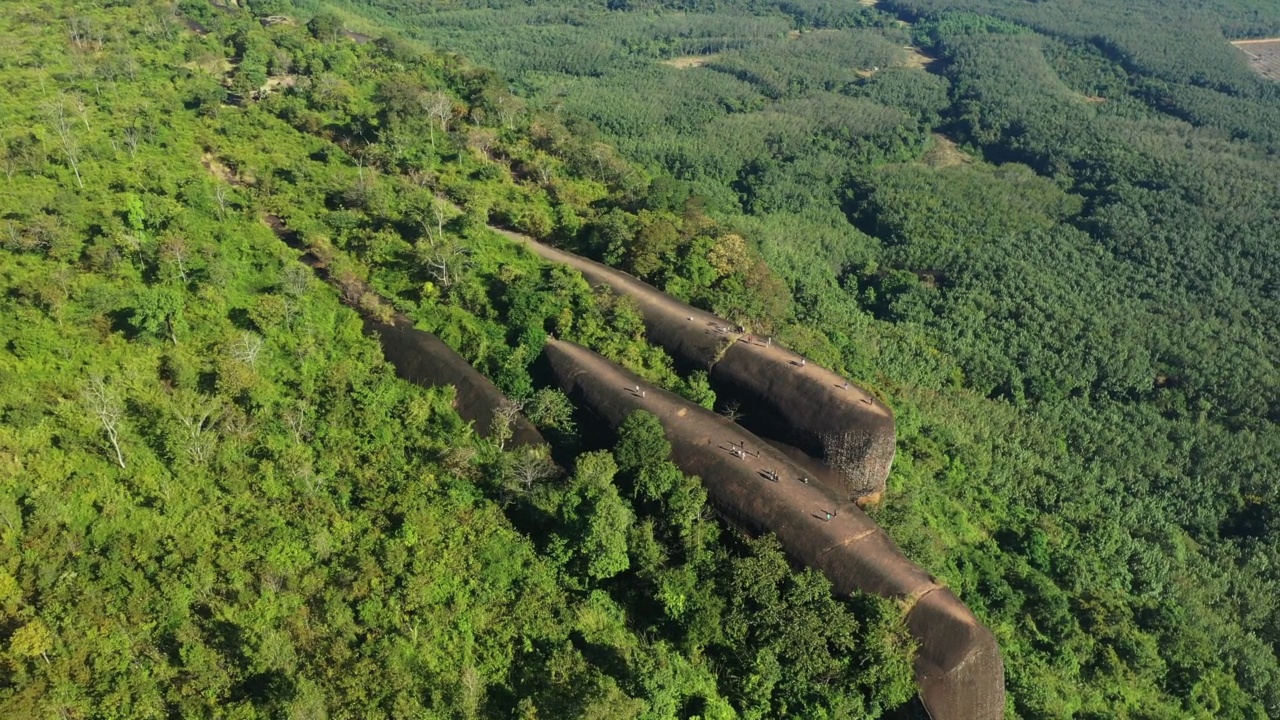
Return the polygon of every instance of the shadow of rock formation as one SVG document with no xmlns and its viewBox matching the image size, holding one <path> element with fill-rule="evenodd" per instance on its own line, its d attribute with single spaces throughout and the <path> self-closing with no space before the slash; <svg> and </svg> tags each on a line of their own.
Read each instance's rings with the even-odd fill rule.
<svg viewBox="0 0 1280 720">
<path fill-rule="evenodd" d="M 887 534 L 850 500 L 817 483 L 802 481 L 809 475 L 782 452 L 727 419 L 650 384 L 595 353 L 571 343 L 549 339 L 544 351 L 553 376 L 564 393 L 615 430 L 635 410 L 645 410 L 659 417 L 672 448 L 672 458 L 685 472 L 700 476 L 714 506 L 731 523 L 753 534 L 774 533 L 792 560 L 819 569 L 829 579 L 837 595 L 863 591 L 909 603 L 908 626 L 921 645 L 914 667 L 922 701 L 933 720 L 999 720 L 1004 710 L 1004 675 L 1001 655 L 994 637 L 955 596 L 902 554 Z"/>
<path fill-rule="evenodd" d="M 884 403 L 844 378 L 760 336 L 744 332 L 722 318 L 680 302 L 632 276 L 602 264 L 550 247 L 521 234 L 499 230 L 502 235 L 521 243 L 545 260 L 568 265 L 580 271 L 592 285 L 603 285 L 635 301 L 644 319 L 649 338 L 667 351 L 683 369 L 705 369 L 720 400 L 736 404 L 746 412 L 742 424 L 765 437 L 790 445 L 821 460 L 842 477 L 849 497 L 875 496 L 882 492 L 895 454 L 896 440 L 893 413 Z"/>
</svg>

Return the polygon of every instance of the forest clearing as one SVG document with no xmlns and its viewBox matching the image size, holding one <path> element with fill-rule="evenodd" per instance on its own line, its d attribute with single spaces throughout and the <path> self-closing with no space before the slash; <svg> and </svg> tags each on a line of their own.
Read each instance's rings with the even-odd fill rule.
<svg viewBox="0 0 1280 720">
<path fill-rule="evenodd" d="M 1250 67 L 1263 76 L 1280 82 L 1280 38 L 1267 38 L 1263 39 L 1236 41 L 1231 43 L 1245 53 L 1248 58 Z"/>
<path fill-rule="evenodd" d="M 716 59 L 718 55 L 692 55 L 690 56 L 682 56 L 659 61 L 664 65 L 678 69 L 688 69 L 701 67 Z"/>
</svg>

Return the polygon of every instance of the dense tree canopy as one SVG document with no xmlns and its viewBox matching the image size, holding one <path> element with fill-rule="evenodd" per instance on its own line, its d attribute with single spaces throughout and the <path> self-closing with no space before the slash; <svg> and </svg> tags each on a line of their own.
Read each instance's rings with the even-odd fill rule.
<svg viewBox="0 0 1280 720">
<path fill-rule="evenodd" d="M 28 716 L 880 717 L 910 697 L 910 650 L 897 605 L 867 598 L 835 601 L 820 575 L 789 569 L 771 540 L 746 541 L 708 518 L 701 484 L 672 465 L 654 418 L 634 416 L 614 445 L 543 383 L 536 360 L 548 331 L 588 346 L 700 404 L 715 405 L 704 375 L 683 376 L 645 338 L 637 309 L 519 251 L 487 226 L 510 227 L 608 261 L 698 305 L 771 332 L 788 345 L 877 389 L 897 412 L 899 448 L 887 498 L 875 515 L 914 559 L 956 591 L 997 634 L 1007 661 L 1011 712 L 1024 717 L 1266 717 L 1280 714 L 1280 585 L 1275 507 L 1280 446 L 1277 137 L 1280 89 L 1252 75 L 1225 38 L 1280 33 L 1275 8 L 1244 1 L 1039 4 L 989 0 L 887 0 L 876 8 L 818 1 L 545 3 L 249 2 L 246 9 L 189 0 L 179 3 L 17 3 L 0 15 L 0 327 L 0 715 Z M 450 392 L 397 381 L 352 311 L 408 314 L 490 376 L 552 438 L 551 459 L 482 440 L 457 417 Z M 282 238 L 325 262 L 331 286 L 315 280 Z M 491 71 L 398 37 L 387 28 L 496 66 Z"/>
<path fill-rule="evenodd" d="M 872 8 L 816 2 L 490 3 L 402 3 L 395 0 L 344 0 L 343 7 L 433 44 L 489 58 L 532 107 L 587 120 L 626 157 L 669 179 L 651 184 L 646 215 L 596 216 L 557 239 L 721 313 L 733 302 L 793 347 L 881 389 L 898 413 L 899 449 L 888 497 L 878 517 L 917 560 L 946 581 L 997 631 L 1006 654 L 1013 712 L 1030 717 L 1265 717 L 1280 714 L 1274 524 L 1280 409 L 1277 266 L 1280 87 L 1253 74 L 1228 38 L 1280 35 L 1276 7 L 1247 0 L 1039 3 L 1000 0 L 888 0 Z M 754 289 L 717 277 L 687 227 L 692 206 L 760 254 Z M 767 310 L 733 298 L 775 286 Z"/>
<path fill-rule="evenodd" d="M 898 607 L 869 597 L 836 603 L 822 577 L 790 570 L 775 545 L 724 534 L 707 513 L 699 479 L 685 476 L 660 451 L 641 458 L 578 432 L 568 400 L 541 383 L 533 363 L 549 329 L 584 342 L 700 402 L 713 402 L 705 376 L 677 377 L 668 358 L 646 344 L 635 308 L 593 290 L 574 274 L 544 267 L 486 228 L 491 220 L 539 233 L 576 233 L 611 206 L 646 233 L 648 178 L 601 145 L 578 140 L 554 119 L 531 115 L 484 70 L 395 41 L 361 44 L 345 38 L 340 16 L 308 15 L 286 2 L 249 3 L 247 11 L 197 2 L 139 3 L 13 5 L 0 19 L 0 128 L 6 177 L 0 193 L 0 717 L 648 717 L 801 714 L 874 718 L 911 697 L 911 649 Z M 386 316 L 393 308 L 412 314 L 483 369 L 554 439 L 551 449 L 508 451 L 460 421 L 450 388 L 426 389 L 398 380 L 362 329 L 360 314 Z M 705 253 L 726 230 L 678 204 L 653 217 L 679 228 L 680 251 Z M 770 594 L 748 599 L 747 563 L 766 565 Z M 742 610 L 763 601 L 800 621 L 778 625 Z M 800 647 L 813 664 L 793 673 L 770 658 Z M 290 244 L 303 244 L 330 283 L 317 280 Z M 638 475 L 661 479 L 642 497 L 630 485 Z M 824 623 L 838 623 L 839 636 L 814 636 Z"/>
</svg>

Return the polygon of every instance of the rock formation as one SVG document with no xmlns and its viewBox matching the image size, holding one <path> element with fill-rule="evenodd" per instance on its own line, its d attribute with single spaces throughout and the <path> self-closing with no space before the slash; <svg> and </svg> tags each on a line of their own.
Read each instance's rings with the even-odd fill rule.
<svg viewBox="0 0 1280 720">
<path fill-rule="evenodd" d="M 845 595 L 859 590 L 910 603 L 907 625 L 920 644 L 915 671 L 923 704 L 934 720 L 999 720 L 1004 711 L 1004 679 L 1002 659 L 994 637 L 950 591 L 905 557 L 885 532 L 852 501 L 816 483 L 803 483 L 807 473 L 782 452 L 725 418 L 652 385 L 583 347 L 549 339 L 544 352 L 560 389 L 615 430 L 633 412 L 644 409 L 658 417 L 672 446 L 672 460 L 686 472 L 701 477 L 710 501 L 728 521 L 750 533 L 774 533 L 792 560 L 819 569 L 831 582 L 835 593 Z"/>
<path fill-rule="evenodd" d="M 307 250 L 296 233 L 288 228 L 283 219 L 275 215 L 266 215 L 262 219 L 283 242 L 303 253 L 299 260 L 338 290 L 340 299 L 362 316 L 364 333 L 378 337 L 385 358 L 393 367 L 398 377 L 425 387 L 452 385 L 456 392 L 454 406 L 460 417 L 472 424 L 474 430 L 483 437 L 490 437 L 495 426 L 494 420 L 500 413 L 511 416 L 509 446 L 526 446 L 545 445 L 546 441 L 539 432 L 522 414 L 505 412 L 510 402 L 496 386 L 451 348 L 433 334 L 417 329 L 408 317 L 391 311 L 388 303 L 374 293 L 367 283 L 355 278 L 340 279 L 333 277 L 325 260 Z M 367 296 L 376 299 L 376 305 L 386 310 L 380 314 L 360 301 Z"/>
<path fill-rule="evenodd" d="M 385 359 L 393 366 L 398 377 L 426 387 L 452 385 L 456 392 L 454 406 L 460 417 L 470 422 L 477 433 L 489 438 L 495 426 L 495 418 L 509 401 L 497 387 L 459 355 L 433 334 L 414 328 L 411 321 L 398 314 L 388 323 L 365 317 L 364 331 L 379 338 Z M 541 434 L 522 414 L 514 413 L 508 446 L 541 445 L 547 444 Z"/>
<path fill-rule="evenodd" d="M 894 414 L 884 403 L 844 378 L 778 345 L 770 339 L 743 332 L 726 320 L 683 303 L 625 273 L 593 261 L 545 245 L 517 233 L 499 231 L 506 236 L 521 243 L 546 260 L 575 267 L 592 285 L 604 285 L 634 300 L 644 318 L 649 338 L 667 351 L 684 369 L 705 369 L 719 398 L 745 409 L 743 424 L 766 438 L 788 444 L 820 460 L 839 474 L 848 497 L 875 496 L 882 492 L 895 452 Z"/>
</svg>

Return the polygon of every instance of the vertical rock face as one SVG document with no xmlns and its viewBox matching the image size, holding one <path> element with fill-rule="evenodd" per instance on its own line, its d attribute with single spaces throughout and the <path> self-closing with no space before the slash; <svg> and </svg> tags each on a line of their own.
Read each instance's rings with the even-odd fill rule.
<svg viewBox="0 0 1280 720">
<path fill-rule="evenodd" d="M 672 448 L 672 458 L 685 472 L 701 476 L 710 501 L 728 521 L 752 533 L 774 533 L 792 560 L 817 568 L 830 580 L 837 595 L 863 591 L 912 603 L 906 621 L 921 647 L 914 667 L 923 703 L 934 720 L 997 720 L 1004 715 L 1004 680 L 1002 659 L 994 637 L 951 592 L 904 556 L 883 530 L 844 495 L 834 493 L 814 482 L 802 482 L 808 473 L 783 453 L 729 420 L 652 385 L 592 352 L 571 343 L 549 339 L 544 350 L 552 373 L 563 392 L 615 429 L 635 410 L 646 410 L 659 418 Z"/>
<path fill-rule="evenodd" d="M 385 357 L 400 378 L 428 387 L 452 384 L 456 391 L 455 407 L 460 417 L 471 423 L 478 434 L 488 438 L 494 426 L 494 417 L 507 399 L 497 387 L 442 341 L 431 333 L 414 328 L 407 318 L 397 317 L 391 324 L 365 318 L 364 332 L 378 336 Z M 545 441 L 537 429 L 522 415 L 517 414 L 512 422 L 510 446 L 544 445 Z"/>
<path fill-rule="evenodd" d="M 592 285 L 603 285 L 634 300 L 644 318 L 649 338 L 667 351 L 685 369 L 707 369 L 712 385 L 722 400 L 738 403 L 745 414 L 742 423 L 764 437 L 789 444 L 821 460 L 840 475 L 849 498 L 882 493 L 894 455 L 896 440 L 893 412 L 878 399 L 836 374 L 781 347 L 766 338 L 742 332 L 728 321 L 680 302 L 633 277 L 609 267 L 545 245 L 517 233 L 502 232 L 545 259 L 575 267 Z"/>
<path fill-rule="evenodd" d="M 1004 696 L 1004 674 L 1002 658 L 992 635 L 948 588 L 940 588 L 919 599 L 907 617 L 909 630 L 921 643 L 915 668 L 921 699 L 931 717 L 935 719 L 980 717 L 1003 718 Z M 999 693 L 992 692 L 998 685 Z"/>
<path fill-rule="evenodd" d="M 710 369 L 711 380 L 719 396 L 747 410 L 743 423 L 766 438 L 775 438 L 820 459 L 842 477 L 850 498 L 882 492 L 897 448 L 893 412 L 879 400 L 835 374 L 802 358 L 750 334 L 741 336 Z"/>
</svg>

